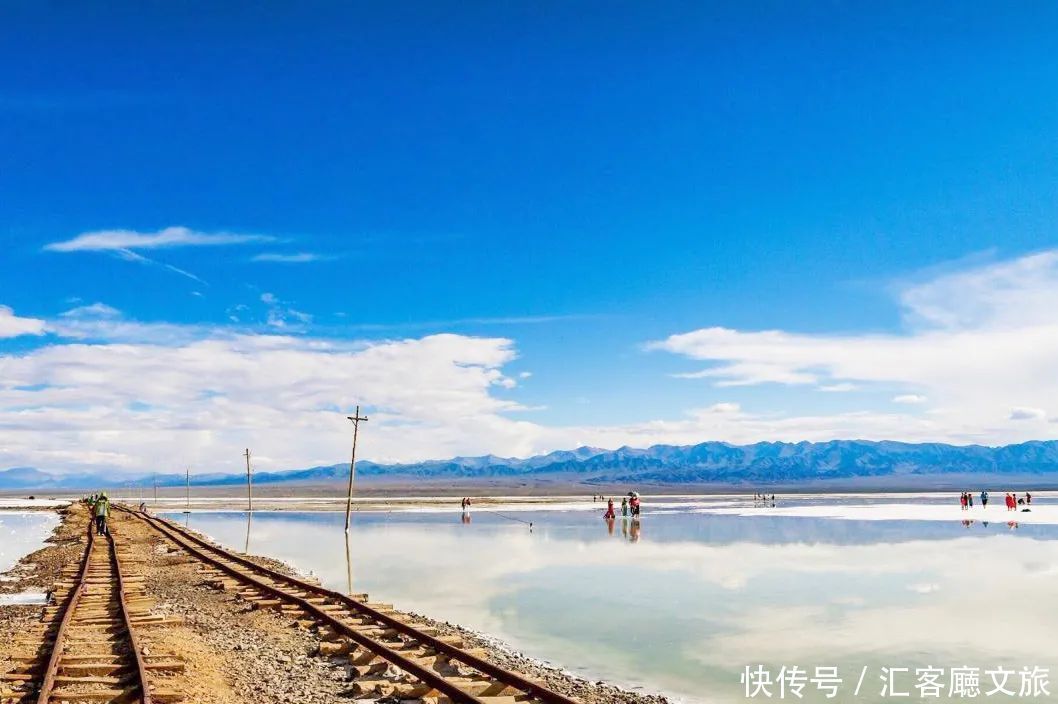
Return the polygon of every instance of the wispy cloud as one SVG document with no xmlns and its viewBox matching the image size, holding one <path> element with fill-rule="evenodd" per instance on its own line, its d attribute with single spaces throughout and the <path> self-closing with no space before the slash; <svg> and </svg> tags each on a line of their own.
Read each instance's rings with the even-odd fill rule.
<svg viewBox="0 0 1058 704">
<path fill-rule="evenodd" d="M 270 292 L 263 292 L 259 300 L 268 306 L 267 319 L 267 325 L 276 328 L 296 330 L 302 329 L 306 325 L 312 322 L 313 317 L 309 314 L 295 309 Z"/>
<path fill-rule="evenodd" d="M 820 391 L 831 393 L 845 393 L 855 391 L 859 389 L 858 385 L 846 382 L 839 383 L 822 385 L 819 388 Z"/>
<path fill-rule="evenodd" d="M 120 229 L 95 231 L 83 233 L 69 240 L 47 244 L 44 249 L 48 251 L 63 252 L 101 251 L 128 252 L 138 250 L 201 246 L 218 246 L 275 241 L 274 237 L 264 235 L 221 232 L 209 233 L 192 230 L 181 226 L 173 226 L 154 232 L 144 232 Z"/>
<path fill-rule="evenodd" d="M 45 321 L 40 319 L 20 317 L 16 316 L 11 308 L 0 305 L 0 339 L 29 335 L 42 335 L 45 331 Z"/>
<path fill-rule="evenodd" d="M 900 404 L 908 404 L 912 405 L 919 404 L 923 404 L 928 401 L 927 397 L 919 394 L 901 394 L 892 398 L 892 402 Z"/>
<path fill-rule="evenodd" d="M 259 262 L 284 263 L 307 263 L 321 261 L 333 258 L 316 253 L 307 252 L 291 253 L 283 253 L 268 252 L 258 254 L 252 257 L 250 261 Z"/>
<path fill-rule="evenodd" d="M 589 314 L 570 314 L 568 315 L 540 315 L 480 317 L 472 317 L 426 321 L 412 321 L 400 323 L 357 323 L 341 326 L 342 329 L 370 332 L 425 330 L 462 327 L 463 326 L 504 326 L 535 325 L 598 319 L 605 316 Z M 346 312 L 338 312 L 338 317 L 346 317 Z"/>
<path fill-rule="evenodd" d="M 202 284 L 209 285 L 205 281 L 196 275 L 186 270 L 167 263 L 150 258 L 128 249 L 115 249 L 111 253 L 124 260 L 150 266 L 157 266 Z"/>
<path fill-rule="evenodd" d="M 121 311 L 100 301 L 92 304 L 80 306 L 66 311 L 59 315 L 63 318 L 114 318 L 121 317 Z"/>
<path fill-rule="evenodd" d="M 119 229 L 95 231 L 83 233 L 69 240 L 51 243 L 44 246 L 45 251 L 65 253 L 88 252 L 99 252 L 111 254 L 127 261 L 160 267 L 201 284 L 207 283 L 197 275 L 185 269 L 142 255 L 139 250 L 174 249 L 184 247 L 213 247 L 275 241 L 274 237 L 263 235 L 221 232 L 211 233 L 197 231 L 181 226 L 173 226 L 154 232 L 143 232 Z"/>
</svg>

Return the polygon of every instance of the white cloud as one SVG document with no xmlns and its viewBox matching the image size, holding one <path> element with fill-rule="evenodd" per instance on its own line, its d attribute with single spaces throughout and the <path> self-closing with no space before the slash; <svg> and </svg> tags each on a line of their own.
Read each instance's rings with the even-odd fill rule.
<svg viewBox="0 0 1058 704">
<path fill-rule="evenodd" d="M 1044 420 L 1047 412 L 1040 408 L 1022 407 L 1016 407 L 1011 409 L 1009 419 L 1019 421 L 1026 420 Z"/>
<path fill-rule="evenodd" d="M 899 393 L 893 400 L 900 403 L 931 401 L 931 440 L 1008 442 L 1030 439 L 1031 428 L 1010 424 L 1024 414 L 1011 414 L 1011 408 L 1033 409 L 1034 417 L 1054 412 L 1058 389 L 1058 309 L 1052 304 L 1058 297 L 1058 249 L 984 265 L 904 286 L 897 292 L 907 331 L 897 334 L 803 334 L 781 330 L 745 331 L 714 327 L 677 334 L 649 345 L 650 349 L 663 350 L 708 363 L 709 367 L 680 376 L 713 380 L 715 386 L 744 386 L 771 383 L 826 388 L 845 383 L 866 383 L 884 388 L 920 390 L 924 393 Z M 881 437 L 889 429 L 875 422 L 887 414 L 868 413 L 873 420 L 859 424 L 859 437 Z M 921 428 L 922 419 L 900 416 L 910 428 Z M 889 437 L 901 438 L 908 435 L 897 427 Z"/>
<path fill-rule="evenodd" d="M 839 383 L 821 385 L 818 390 L 831 393 L 843 393 L 855 391 L 859 389 L 858 385 L 846 382 Z"/>
<path fill-rule="evenodd" d="M 77 307 L 66 311 L 60 315 L 64 318 L 116 318 L 121 316 L 121 311 L 106 304 L 99 302 L 91 304 Z"/>
<path fill-rule="evenodd" d="M 928 400 L 926 396 L 915 394 L 901 394 L 892 398 L 893 403 L 913 405 L 922 404 L 926 403 Z"/>
<path fill-rule="evenodd" d="M 60 252 L 97 251 L 110 251 L 122 253 L 132 252 L 136 250 L 199 246 L 215 246 L 274 241 L 273 237 L 261 235 L 229 233 L 206 233 L 175 225 L 155 232 L 141 232 L 130 230 L 104 230 L 83 233 L 69 240 L 47 244 L 44 250 Z"/>
<path fill-rule="evenodd" d="M 0 467 L 27 464 L 59 471 L 87 466 L 141 470 L 161 464 L 192 462 L 201 470 L 237 467 L 237 447 L 257 447 L 272 469 L 338 462 L 348 449 L 343 412 L 360 403 L 372 410 L 371 432 L 363 434 L 365 457 L 381 460 L 411 460 L 476 451 L 487 445 L 517 445 L 521 423 L 500 414 L 521 409 L 518 404 L 493 397 L 491 389 L 509 384 L 500 368 L 515 356 L 510 340 L 441 334 L 417 339 L 359 343 L 269 335 L 222 334 L 201 328 L 202 337 L 157 343 L 144 341 L 55 344 L 0 357 L 0 424 L 5 438 L 0 447 Z"/>
<path fill-rule="evenodd" d="M 258 254 L 252 257 L 251 261 L 258 262 L 287 263 L 308 263 L 322 260 L 326 258 L 316 253 L 302 252 L 289 254 L 283 253 L 266 252 Z"/>
<path fill-rule="evenodd" d="M 0 339 L 16 337 L 24 335 L 42 335 L 45 331 L 45 321 L 39 319 L 19 317 L 15 315 L 11 308 L 4 306 L 0 306 Z"/>
<path fill-rule="evenodd" d="M 716 413 L 729 414 L 738 413 L 742 410 L 740 404 L 729 402 L 721 402 L 708 407 L 699 412 L 703 414 Z"/>
<path fill-rule="evenodd" d="M 273 334 L 255 334 L 243 327 L 212 327 L 129 321 L 104 303 L 85 304 L 47 322 L 19 317 L 0 307 L 0 336 L 53 332 L 65 342 L 0 355 L 0 467 L 24 464 L 59 470 L 87 465 L 134 469 L 189 461 L 204 469 L 236 469 L 241 448 L 258 446 L 270 469 L 338 462 L 348 450 L 343 413 L 357 403 L 370 408 L 373 424 L 364 439 L 367 459 L 404 461 L 488 452 L 518 456 L 583 445 L 607 447 L 695 443 L 713 439 L 735 443 L 853 438 L 995 444 L 1039 438 L 1042 420 L 1058 415 L 1058 314 L 1035 300 L 1058 290 L 1058 270 L 1051 255 L 1034 255 L 916 283 L 898 292 L 908 326 L 901 334 L 809 335 L 779 330 L 751 332 L 711 327 L 673 336 L 652 345 L 708 364 L 694 375 L 728 387 L 768 383 L 847 391 L 862 384 L 889 390 L 895 403 L 929 403 L 925 413 L 886 407 L 838 413 L 748 409 L 731 399 L 661 419 L 617 425 L 546 426 L 526 419 L 527 407 L 500 397 L 520 377 L 502 369 L 517 357 L 512 339 L 446 334 L 386 341 L 355 342 L 283 334 L 308 319 L 270 292 L 259 295 L 268 312 Z M 235 306 L 227 314 L 245 320 L 246 306 Z"/>
<path fill-rule="evenodd" d="M 263 292 L 259 299 L 268 306 L 267 317 L 267 325 L 279 329 L 298 329 L 312 322 L 313 318 L 310 314 L 297 310 L 291 307 L 271 292 Z"/>
<path fill-rule="evenodd" d="M 201 284 L 207 283 L 197 275 L 182 268 L 142 255 L 139 250 L 170 249 L 180 247 L 218 246 L 275 241 L 271 236 L 222 232 L 206 233 L 175 225 L 156 232 L 141 232 L 129 230 L 104 230 L 83 233 L 69 240 L 47 244 L 43 250 L 57 252 L 105 252 L 124 260 L 145 265 L 160 267 Z"/>
<path fill-rule="evenodd" d="M 46 323 L 46 331 L 70 340 L 103 342 L 146 343 L 169 345 L 185 343 L 211 335 L 231 337 L 233 333 L 229 331 L 215 330 L 203 326 L 168 323 L 164 322 L 146 323 L 125 319 L 121 311 L 101 301 L 92 304 L 80 306 L 61 313 L 58 318 Z"/>
</svg>

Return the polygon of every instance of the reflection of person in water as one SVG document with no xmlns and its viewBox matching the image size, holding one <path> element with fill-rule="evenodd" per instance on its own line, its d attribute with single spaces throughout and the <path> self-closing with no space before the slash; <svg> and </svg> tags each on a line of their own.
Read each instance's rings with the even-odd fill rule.
<svg viewBox="0 0 1058 704">
<path fill-rule="evenodd" d="M 622 520 L 622 536 L 626 538 L 628 537 L 628 519 L 623 517 Z"/>
<path fill-rule="evenodd" d="M 632 519 L 629 538 L 630 542 L 638 542 L 640 535 L 640 521 L 637 519 Z"/>
<path fill-rule="evenodd" d="M 614 534 L 615 518 L 611 517 L 607 517 L 605 520 L 607 526 L 608 534 L 612 536 Z"/>
<path fill-rule="evenodd" d="M 469 511 L 464 511 L 461 516 L 461 522 L 464 524 L 471 524 L 471 516 Z"/>
</svg>

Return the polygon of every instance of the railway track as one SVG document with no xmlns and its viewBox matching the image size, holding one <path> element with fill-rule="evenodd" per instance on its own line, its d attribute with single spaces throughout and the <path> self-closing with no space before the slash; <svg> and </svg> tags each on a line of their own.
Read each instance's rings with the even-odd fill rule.
<svg viewBox="0 0 1058 704">
<path fill-rule="evenodd" d="M 151 616 L 141 580 L 126 571 L 124 547 L 113 535 L 97 536 L 90 521 L 85 550 L 79 565 L 67 570 L 66 577 L 52 593 L 65 593 L 64 598 L 45 609 L 40 625 L 15 644 L 14 660 L 21 664 L 16 670 L 1 676 L 7 686 L 0 699 L 5 702 L 67 703 L 162 704 L 181 700 L 177 693 L 161 688 L 152 679 L 164 680 L 168 674 L 183 669 L 182 663 L 171 657 L 148 656 L 140 631 L 149 624 L 165 623 L 165 619 Z M 34 644 L 36 651 L 21 652 L 17 650 Z"/>
<path fill-rule="evenodd" d="M 355 678 L 354 695 L 384 698 L 388 701 L 419 699 L 429 702 L 468 704 L 578 704 L 575 700 L 521 674 L 504 669 L 486 660 L 483 652 L 467 649 L 459 638 L 439 636 L 432 627 L 416 624 L 387 605 L 367 603 L 367 595 L 346 595 L 254 563 L 168 521 L 122 507 L 114 507 L 145 522 L 167 540 L 198 561 L 217 587 L 233 591 L 256 607 L 278 609 L 308 625 L 319 626 L 323 640 L 321 654 L 348 656 L 350 675 Z"/>
</svg>

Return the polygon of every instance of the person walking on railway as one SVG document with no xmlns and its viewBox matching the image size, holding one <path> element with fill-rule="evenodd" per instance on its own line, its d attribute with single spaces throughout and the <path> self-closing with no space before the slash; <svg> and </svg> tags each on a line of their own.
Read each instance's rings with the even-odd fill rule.
<svg viewBox="0 0 1058 704">
<path fill-rule="evenodd" d="M 110 504 L 105 492 L 103 492 L 95 503 L 94 514 L 96 522 L 96 531 L 98 535 L 108 535 L 107 521 L 110 511 Z"/>
</svg>

